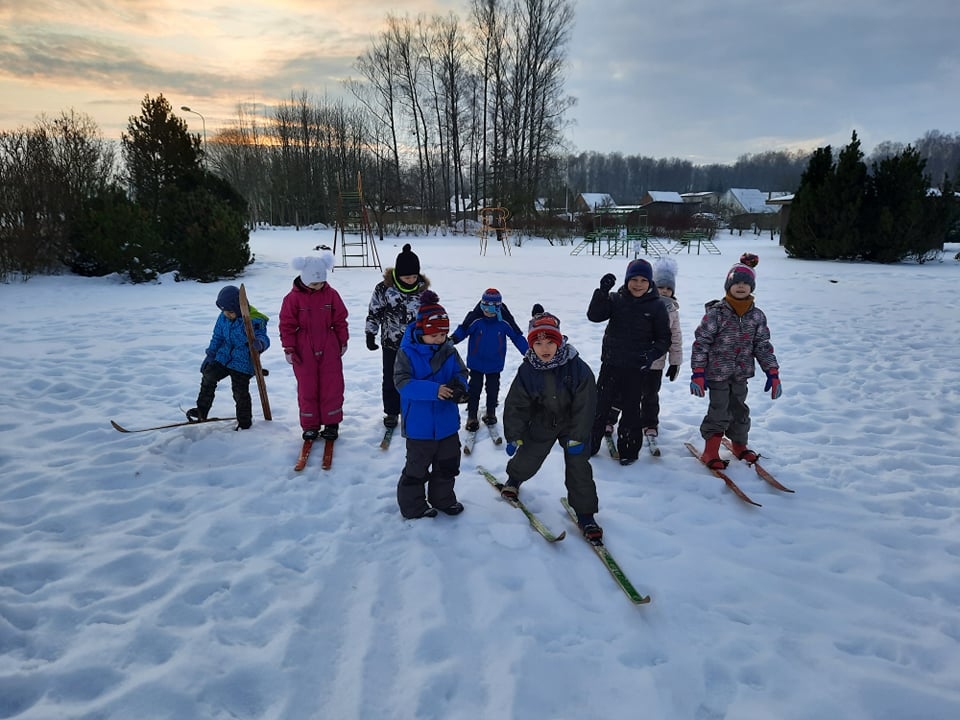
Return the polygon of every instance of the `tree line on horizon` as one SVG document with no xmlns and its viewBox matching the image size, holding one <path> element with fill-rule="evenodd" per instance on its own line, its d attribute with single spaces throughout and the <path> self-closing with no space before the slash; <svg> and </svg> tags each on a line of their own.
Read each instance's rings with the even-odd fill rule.
<svg viewBox="0 0 960 720">
<path fill-rule="evenodd" d="M 261 114 L 239 105 L 237 119 L 205 141 L 189 132 L 163 96 L 144 99 L 140 116 L 132 116 L 118 153 L 89 118 L 71 111 L 54 120 L 42 118 L 35 127 L 0 133 L 0 274 L 48 272 L 62 265 L 91 275 L 119 265 L 135 280 L 173 268 L 184 277 L 209 277 L 239 271 L 250 260 L 246 232 L 260 224 L 301 226 L 336 223 L 340 193 L 362 191 L 379 237 L 401 228 L 443 233 L 456 226 L 465 231 L 480 206 L 506 207 L 513 227 L 549 236 L 579 192 L 606 192 L 624 204 L 636 203 L 646 190 L 723 191 L 733 186 L 785 191 L 797 190 L 813 154 L 772 151 L 740 157 L 735 164 L 698 166 L 681 159 L 568 151 L 565 138 L 566 112 L 575 101 L 565 94 L 563 70 L 573 15 L 571 0 L 469 0 L 469 16 L 387 17 L 385 28 L 355 62 L 358 78 L 347 83 L 354 101 L 314 99 L 303 90 Z M 870 162 L 915 151 L 923 161 L 927 182 L 934 184 L 960 172 L 960 136 L 931 131 L 913 145 L 889 142 L 876 148 Z M 101 260 L 122 226 L 142 228 L 140 246 L 127 243 L 107 262 L 91 257 L 91 243 Z M 224 256 L 205 248 L 215 241 L 225 245 Z"/>
</svg>

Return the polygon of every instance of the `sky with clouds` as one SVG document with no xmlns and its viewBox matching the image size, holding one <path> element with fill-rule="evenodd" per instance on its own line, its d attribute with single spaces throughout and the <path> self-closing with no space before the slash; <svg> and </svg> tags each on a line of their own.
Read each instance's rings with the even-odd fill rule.
<svg viewBox="0 0 960 720">
<path fill-rule="evenodd" d="M 955 0 L 723 0 L 685 0 L 671 3 L 642 0 L 573 0 L 576 21 L 570 36 L 567 92 L 578 100 L 571 114 L 570 149 L 689 159 L 695 163 L 733 162 L 740 154 L 844 145 L 856 129 L 866 152 L 881 141 L 913 142 L 928 130 L 960 133 L 960 4 Z M 204 114 L 208 134 L 235 117 L 238 103 L 270 103 L 304 89 L 316 97 L 344 95 L 340 80 L 358 74 L 351 65 L 381 27 L 387 12 L 468 15 L 469 0 L 400 0 L 346 3 L 327 0 L 252 0 L 231 4 L 195 0 L 0 0 L 0 131 L 31 125 L 41 113 L 53 116 L 71 108 L 92 116 L 107 137 L 118 137 L 146 95 L 164 95 L 176 109 L 185 104 Z M 199 117 L 185 115 L 193 131 L 201 132 Z"/>
</svg>

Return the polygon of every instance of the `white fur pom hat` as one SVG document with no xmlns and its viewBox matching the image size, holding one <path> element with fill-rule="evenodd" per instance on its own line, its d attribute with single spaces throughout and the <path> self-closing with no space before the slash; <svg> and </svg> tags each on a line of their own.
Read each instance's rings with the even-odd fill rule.
<svg viewBox="0 0 960 720">
<path fill-rule="evenodd" d="M 291 262 L 291 266 L 295 269 L 300 271 L 300 277 L 303 283 L 307 285 L 319 282 L 325 282 L 327 278 L 327 272 L 332 271 L 335 264 L 335 258 L 332 252 L 328 250 L 322 250 L 316 255 L 304 257 L 295 257 Z"/>
</svg>

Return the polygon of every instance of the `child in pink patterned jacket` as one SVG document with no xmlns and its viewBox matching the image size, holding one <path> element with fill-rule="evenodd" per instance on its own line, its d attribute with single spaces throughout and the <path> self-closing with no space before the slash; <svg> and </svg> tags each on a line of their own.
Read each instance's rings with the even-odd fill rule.
<svg viewBox="0 0 960 720">
<path fill-rule="evenodd" d="M 691 355 L 692 375 L 690 386 L 692 395 L 703 397 L 709 389 L 709 408 L 699 428 L 706 445 L 702 457 L 703 462 L 713 469 L 721 469 L 726 464 L 719 458 L 719 448 L 724 434 L 730 439 L 734 453 L 738 458 L 753 463 L 760 456 L 747 446 L 751 422 L 749 408 L 746 403 L 748 379 L 755 375 L 755 361 L 767 375 L 764 391 L 770 392 L 772 400 L 779 398 L 782 391 L 779 375 L 779 365 L 772 346 L 766 316 L 755 304 L 752 293 L 756 286 L 756 275 L 751 267 L 738 263 L 731 268 L 725 279 L 725 298 L 706 303 L 706 311 L 696 331 Z"/>
</svg>

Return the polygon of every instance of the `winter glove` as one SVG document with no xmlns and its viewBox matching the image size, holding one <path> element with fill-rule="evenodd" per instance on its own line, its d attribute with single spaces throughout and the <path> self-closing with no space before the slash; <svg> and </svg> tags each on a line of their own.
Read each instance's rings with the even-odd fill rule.
<svg viewBox="0 0 960 720">
<path fill-rule="evenodd" d="M 516 442 L 508 441 L 505 448 L 507 455 L 512 457 L 523 443 L 523 440 L 517 440 Z"/>
<path fill-rule="evenodd" d="M 254 338 L 253 348 L 256 352 L 261 353 L 266 350 L 267 344 L 263 340 L 258 338 Z"/>
<path fill-rule="evenodd" d="M 294 351 L 287 349 L 284 350 L 286 362 L 291 365 L 294 365 Z"/>
<path fill-rule="evenodd" d="M 616 283 L 616 276 L 611 273 L 607 273 L 601 278 L 599 286 L 600 290 L 606 293 L 613 289 Z"/>
<path fill-rule="evenodd" d="M 666 375 L 670 382 L 675 381 L 677 377 L 679 369 L 679 366 L 675 365 L 670 365 L 666 371 Z"/>
<path fill-rule="evenodd" d="M 584 444 L 582 442 L 570 440 L 567 444 L 566 452 L 570 455 L 578 455 L 582 453 L 584 448 Z"/>
<path fill-rule="evenodd" d="M 373 351 L 380 349 L 376 342 L 374 333 L 367 332 L 365 335 L 366 337 L 366 345 L 368 350 Z"/>
<path fill-rule="evenodd" d="M 705 372 L 703 368 L 695 368 L 693 372 L 690 384 L 690 388 L 691 394 L 700 397 L 704 397 L 706 390 Z"/>
<path fill-rule="evenodd" d="M 776 399 L 780 397 L 782 393 L 781 383 L 779 377 L 778 368 L 773 368 L 766 372 L 767 380 L 764 389 L 765 392 L 769 391 L 772 399 Z"/>
<path fill-rule="evenodd" d="M 212 361 L 208 359 L 206 359 L 202 362 L 200 370 L 202 374 L 206 372 Z"/>
</svg>

